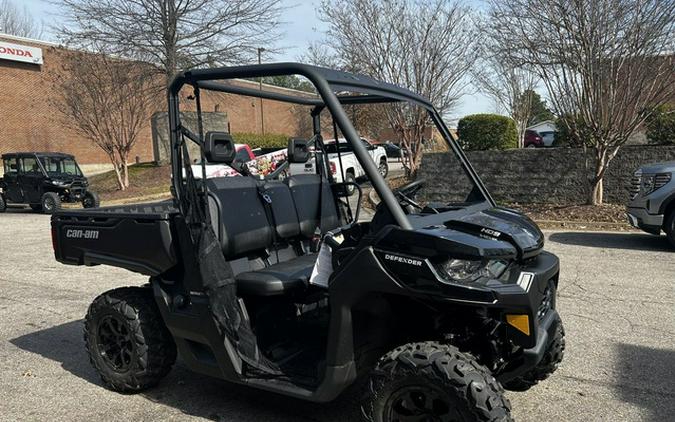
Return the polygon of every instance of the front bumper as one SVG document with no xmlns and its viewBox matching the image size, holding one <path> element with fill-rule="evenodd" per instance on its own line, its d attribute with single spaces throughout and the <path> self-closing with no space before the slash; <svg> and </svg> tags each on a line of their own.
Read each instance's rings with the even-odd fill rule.
<svg viewBox="0 0 675 422">
<path fill-rule="evenodd" d="M 639 208 L 627 207 L 626 211 L 627 219 L 632 226 L 639 229 L 649 231 L 660 230 L 663 225 L 664 217 L 662 214 L 650 214 L 646 208 Z"/>
<path fill-rule="evenodd" d="M 496 378 L 503 383 L 507 382 L 522 375 L 539 364 L 554 338 L 557 328 L 561 321 L 559 315 L 555 309 L 551 309 L 539 322 L 536 335 L 537 340 L 535 346 L 524 350 L 519 358 L 509 364 L 505 370 L 496 375 Z"/>
</svg>

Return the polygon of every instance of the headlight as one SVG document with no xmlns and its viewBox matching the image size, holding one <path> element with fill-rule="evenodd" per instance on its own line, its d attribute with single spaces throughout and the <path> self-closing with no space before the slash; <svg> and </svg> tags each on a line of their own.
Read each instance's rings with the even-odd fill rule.
<svg viewBox="0 0 675 422">
<path fill-rule="evenodd" d="M 63 187 L 69 186 L 69 183 L 64 181 L 56 180 L 52 180 L 51 183 L 56 186 Z"/>
<path fill-rule="evenodd" d="M 441 264 L 439 268 L 442 281 L 454 284 L 468 285 L 482 280 L 497 279 L 503 275 L 508 267 L 508 262 L 504 260 L 490 260 L 486 261 L 476 260 L 450 259 Z"/>
<path fill-rule="evenodd" d="M 670 173 L 660 173 L 656 174 L 642 174 L 642 191 L 644 195 L 649 194 L 662 187 L 669 183 L 672 177 Z"/>
</svg>

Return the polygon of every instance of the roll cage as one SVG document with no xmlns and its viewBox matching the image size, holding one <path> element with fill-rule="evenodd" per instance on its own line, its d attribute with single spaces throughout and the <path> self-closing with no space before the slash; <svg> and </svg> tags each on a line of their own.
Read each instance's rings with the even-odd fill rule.
<svg viewBox="0 0 675 422">
<path fill-rule="evenodd" d="M 314 107 L 312 114 L 315 135 L 320 134 L 318 114 L 325 108 L 332 114 L 333 120 L 353 149 L 355 155 L 382 201 L 400 227 L 407 230 L 414 229 L 393 193 L 379 173 L 342 106 L 400 102 L 409 102 L 425 108 L 444 139 L 462 162 L 466 173 L 488 202 L 494 206 L 494 201 L 443 121 L 441 116 L 427 99 L 407 89 L 366 76 L 298 63 L 274 63 L 220 68 L 190 70 L 177 75 L 170 86 L 168 93 L 173 193 L 176 204 L 183 213 L 188 213 L 189 201 L 186 197 L 183 166 L 189 167 L 185 160 L 184 138 L 188 138 L 199 145 L 203 155 L 203 130 L 201 122 L 200 91 L 204 90 L 235 94 Z M 296 75 L 305 77 L 312 83 L 318 95 L 296 95 L 252 89 L 225 83 L 226 80 L 279 76 Z M 180 90 L 187 85 L 193 87 L 197 105 L 198 125 L 198 134 L 193 133 L 180 122 Z M 340 91 L 351 93 L 341 95 Z"/>
</svg>

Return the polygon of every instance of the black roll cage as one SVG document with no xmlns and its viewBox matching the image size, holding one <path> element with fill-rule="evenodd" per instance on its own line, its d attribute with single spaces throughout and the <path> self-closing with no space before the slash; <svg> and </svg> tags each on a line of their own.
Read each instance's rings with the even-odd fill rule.
<svg viewBox="0 0 675 422">
<path fill-rule="evenodd" d="M 178 74 L 170 85 L 168 93 L 168 110 L 171 150 L 172 182 L 174 198 L 180 210 L 186 211 L 181 205 L 185 193 L 184 188 L 182 135 L 199 144 L 203 152 L 201 141 L 203 135 L 200 124 L 199 134 L 194 134 L 180 124 L 180 113 L 179 94 L 183 86 L 190 85 L 195 89 L 198 111 L 200 115 L 199 94 L 200 89 L 241 95 L 316 107 L 312 114 L 316 123 L 316 110 L 327 108 L 346 139 L 377 193 L 399 226 L 403 229 L 409 230 L 413 228 L 394 195 L 365 149 L 356 130 L 341 105 L 386 103 L 407 101 L 425 108 L 450 147 L 460 159 L 465 167 L 466 173 L 488 201 L 494 206 L 494 201 L 483 184 L 439 114 L 427 99 L 409 90 L 365 76 L 320 67 L 297 63 L 273 63 L 266 64 L 191 70 Z M 280 76 L 297 75 L 307 78 L 315 87 L 318 97 L 285 94 L 254 89 L 218 82 L 224 80 Z M 340 91 L 359 92 L 364 95 L 336 95 Z"/>
</svg>

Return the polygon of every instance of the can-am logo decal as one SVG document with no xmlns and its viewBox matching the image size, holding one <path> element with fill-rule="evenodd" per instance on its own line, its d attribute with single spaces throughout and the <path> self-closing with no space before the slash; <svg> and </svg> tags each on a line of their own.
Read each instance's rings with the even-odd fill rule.
<svg viewBox="0 0 675 422">
<path fill-rule="evenodd" d="M 99 230 L 93 230 L 71 229 L 66 230 L 66 238 L 79 239 L 89 239 L 94 240 L 99 238 Z"/>
<path fill-rule="evenodd" d="M 402 263 L 415 266 L 422 266 L 423 262 L 420 260 L 405 257 L 394 255 L 389 254 L 385 254 L 384 259 L 392 261 Z"/>
</svg>

